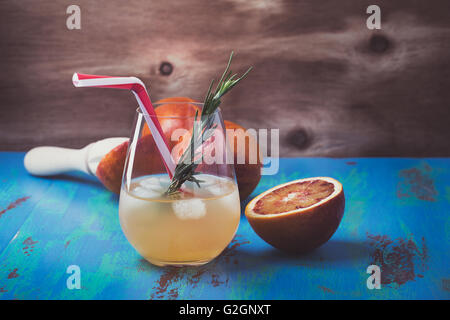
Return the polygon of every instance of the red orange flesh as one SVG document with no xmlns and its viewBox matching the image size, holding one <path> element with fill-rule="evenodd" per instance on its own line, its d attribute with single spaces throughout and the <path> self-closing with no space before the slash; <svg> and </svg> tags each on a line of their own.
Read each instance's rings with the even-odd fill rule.
<svg viewBox="0 0 450 320">
<path fill-rule="evenodd" d="M 344 212 L 345 204 L 345 199 L 342 185 L 334 179 L 326 177 L 318 177 L 296 180 L 270 189 L 256 197 L 246 207 L 245 214 L 254 231 L 265 241 L 278 249 L 289 252 L 302 253 L 312 250 L 327 242 L 338 228 Z"/>
</svg>

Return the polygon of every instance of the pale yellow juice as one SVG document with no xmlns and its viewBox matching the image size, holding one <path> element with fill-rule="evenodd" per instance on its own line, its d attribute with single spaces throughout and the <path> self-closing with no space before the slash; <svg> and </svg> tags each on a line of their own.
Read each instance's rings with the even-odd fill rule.
<svg viewBox="0 0 450 320">
<path fill-rule="evenodd" d="M 156 265 L 174 264 L 187 265 L 203 264 L 218 256 L 231 241 L 238 227 L 240 218 L 240 205 L 238 189 L 235 183 L 229 179 L 203 174 L 195 177 L 203 181 L 200 188 L 186 182 L 184 188 L 187 192 L 181 193 L 177 199 L 166 198 L 163 194 L 170 182 L 166 175 L 142 177 L 131 181 L 127 191 L 125 185 L 121 190 L 119 206 L 119 212 L 120 222 L 125 235 L 134 248 L 146 259 Z"/>
</svg>

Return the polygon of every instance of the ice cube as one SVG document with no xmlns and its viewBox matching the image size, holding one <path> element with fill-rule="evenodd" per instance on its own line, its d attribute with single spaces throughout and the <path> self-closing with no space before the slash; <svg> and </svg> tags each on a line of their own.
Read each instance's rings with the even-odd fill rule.
<svg viewBox="0 0 450 320">
<path fill-rule="evenodd" d="M 173 202 L 172 206 L 174 214 L 180 219 L 184 220 L 191 219 L 197 219 L 201 218 L 206 215 L 206 206 L 204 202 L 200 199 L 190 199 L 186 200 L 181 200 Z"/>
<path fill-rule="evenodd" d="M 195 193 L 203 194 L 204 192 L 203 191 L 209 188 L 209 186 L 216 184 L 217 182 L 215 177 L 211 175 L 201 174 L 193 176 L 200 181 L 198 186 L 196 182 L 186 181 L 183 186 L 185 188 L 188 190 L 192 190 Z"/>
<path fill-rule="evenodd" d="M 161 188 L 165 191 L 170 185 L 171 181 L 169 177 L 167 176 L 163 176 L 158 179 L 159 180 L 159 184 Z"/>
<path fill-rule="evenodd" d="M 218 182 L 219 181 L 218 178 L 212 175 L 208 175 L 204 174 L 198 176 L 198 179 L 203 181 L 201 184 L 202 186 L 207 187 L 214 185 L 216 185 Z"/>
<path fill-rule="evenodd" d="M 161 190 L 162 187 L 161 187 L 159 179 L 155 177 L 150 177 L 152 178 L 147 178 L 140 181 L 140 184 L 143 188 L 151 190 Z"/>
<path fill-rule="evenodd" d="M 156 198 L 160 197 L 162 193 L 158 191 L 147 188 L 145 188 L 141 186 L 136 186 L 132 191 L 133 195 L 134 195 L 140 198 Z"/>
<path fill-rule="evenodd" d="M 225 190 L 224 186 L 220 184 L 214 184 L 216 185 L 212 185 L 208 186 L 208 192 L 212 194 L 214 196 L 220 196 L 224 194 Z"/>
</svg>

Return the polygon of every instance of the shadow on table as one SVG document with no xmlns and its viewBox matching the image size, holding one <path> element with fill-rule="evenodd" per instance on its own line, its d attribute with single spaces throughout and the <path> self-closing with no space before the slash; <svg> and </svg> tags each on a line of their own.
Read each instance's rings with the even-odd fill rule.
<svg viewBox="0 0 450 320">
<path fill-rule="evenodd" d="M 298 267 L 305 266 L 315 268 L 321 268 L 339 263 L 339 264 L 347 262 L 356 263 L 367 258 L 369 251 L 369 245 L 364 242 L 341 240 L 330 240 L 326 244 L 310 253 L 299 255 L 285 253 L 268 245 L 262 250 L 253 250 L 247 243 L 247 246 L 237 246 L 233 247 L 233 243 L 218 257 L 205 265 L 197 267 L 190 267 L 176 268 L 180 274 L 195 274 L 196 270 L 202 273 L 209 272 L 231 273 L 243 271 L 254 271 L 259 272 L 268 268 L 279 267 Z M 147 272 L 154 270 L 165 270 L 174 269 L 174 267 L 162 268 L 153 266 L 144 259 L 142 257 L 138 262 L 140 271 Z"/>
<path fill-rule="evenodd" d="M 323 268 L 324 266 L 349 262 L 354 263 L 367 259 L 370 247 L 366 242 L 343 240 L 331 240 L 314 251 L 304 254 L 293 254 L 285 253 L 272 247 L 268 246 L 265 249 L 256 251 L 246 247 L 237 248 L 234 257 L 237 263 L 228 269 L 235 269 L 240 271 L 245 270 L 260 270 L 269 267 L 282 266 L 282 267 L 305 266 L 316 268 Z"/>
</svg>

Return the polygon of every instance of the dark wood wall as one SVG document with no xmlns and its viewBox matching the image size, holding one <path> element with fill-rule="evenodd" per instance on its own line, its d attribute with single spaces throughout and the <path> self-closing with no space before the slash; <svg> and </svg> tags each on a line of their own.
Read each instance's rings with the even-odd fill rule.
<svg viewBox="0 0 450 320">
<path fill-rule="evenodd" d="M 137 102 L 129 92 L 97 89 L 77 89 L 72 86 L 71 77 L 73 72 L 113 75 L 134 75 L 146 82 L 153 100 L 176 95 L 202 99 L 211 78 L 220 74 L 232 49 L 236 52 L 233 69 L 240 72 L 251 64 L 254 69 L 247 79 L 223 100 L 224 117 L 251 128 L 279 128 L 281 156 L 450 156 L 450 1 L 416 1 L 412 0 L 376 1 L 382 11 L 382 29 L 374 32 L 366 28 L 366 7 L 374 1 L 350 0 L 293 1 L 275 0 L 227 0 L 213 1 L 191 0 L 135 0 L 131 1 L 91 0 L 66 1 L 4 0 L 0 2 L 0 72 L 0 150 L 24 150 L 42 144 L 79 147 L 101 138 L 116 136 L 129 136 Z M 67 30 L 66 25 L 66 7 L 77 3 L 81 8 L 81 30 Z"/>
</svg>

